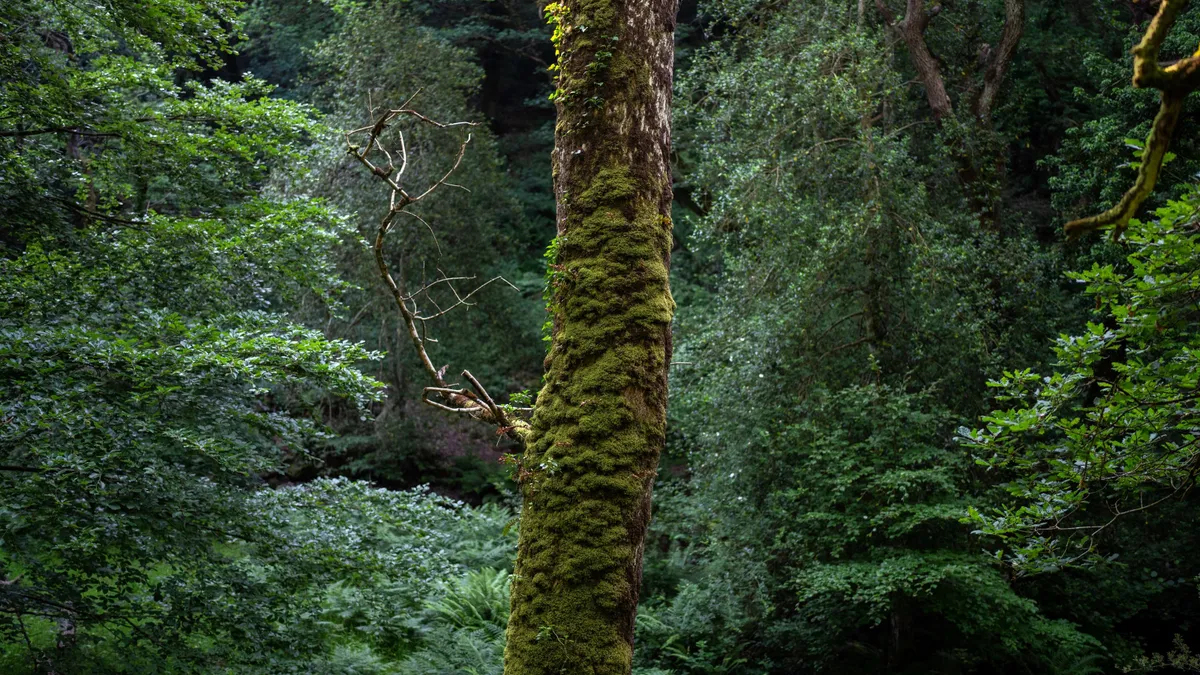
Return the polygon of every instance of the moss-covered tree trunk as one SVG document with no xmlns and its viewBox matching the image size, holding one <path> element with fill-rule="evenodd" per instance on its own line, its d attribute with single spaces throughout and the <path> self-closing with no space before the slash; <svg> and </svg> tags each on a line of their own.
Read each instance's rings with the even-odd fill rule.
<svg viewBox="0 0 1200 675">
<path fill-rule="evenodd" d="M 650 496 L 665 432 L 672 301 L 667 277 L 671 244 L 670 115 L 676 0 L 569 0 L 546 9 L 558 22 L 555 39 L 559 55 L 558 116 L 553 164 L 557 211 L 557 253 L 551 273 L 552 344 L 520 471 L 523 505 L 505 660 L 506 675 L 554 673 L 620 675 L 630 673 L 645 531 L 650 518 Z"/>
</svg>

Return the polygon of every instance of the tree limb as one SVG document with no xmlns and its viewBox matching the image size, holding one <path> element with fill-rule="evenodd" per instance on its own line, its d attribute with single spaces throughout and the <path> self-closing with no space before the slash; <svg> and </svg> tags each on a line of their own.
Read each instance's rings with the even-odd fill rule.
<svg viewBox="0 0 1200 675">
<path fill-rule="evenodd" d="M 906 12 L 903 21 L 897 22 L 894 15 L 883 0 L 876 0 L 876 6 L 887 25 L 897 34 L 907 47 L 915 69 L 926 92 L 927 101 L 935 118 L 939 123 L 953 115 L 953 105 L 947 92 L 938 60 L 934 57 L 925 40 L 925 32 L 930 22 L 941 10 L 941 4 L 936 4 L 926 11 L 923 0 L 908 0 Z"/>
<path fill-rule="evenodd" d="M 1025 14 L 1025 0 L 1005 0 L 1005 20 L 998 48 L 993 53 L 984 78 L 983 88 L 976 104 L 976 115 L 983 123 L 990 121 L 991 112 L 1007 71 L 1014 57 L 1023 33 Z"/>
<path fill-rule="evenodd" d="M 1156 15 L 1140 42 L 1132 51 L 1134 58 L 1132 84 L 1138 88 L 1156 88 L 1162 92 L 1160 107 L 1144 146 L 1141 164 L 1134 184 L 1114 207 L 1100 214 L 1071 221 L 1064 226 L 1067 234 L 1072 237 L 1111 225 L 1114 240 L 1119 239 L 1142 204 L 1152 194 L 1166 155 L 1186 97 L 1200 86 L 1200 48 L 1191 56 L 1164 67 L 1159 59 L 1160 50 L 1171 28 L 1188 0 L 1163 0 Z"/>
<path fill-rule="evenodd" d="M 119 135 L 115 133 L 106 133 L 86 131 L 71 127 L 48 127 L 44 128 L 27 130 L 0 130 L 0 137 L 25 137 L 57 133 L 69 133 L 87 136 L 102 137 L 115 137 Z"/>
</svg>

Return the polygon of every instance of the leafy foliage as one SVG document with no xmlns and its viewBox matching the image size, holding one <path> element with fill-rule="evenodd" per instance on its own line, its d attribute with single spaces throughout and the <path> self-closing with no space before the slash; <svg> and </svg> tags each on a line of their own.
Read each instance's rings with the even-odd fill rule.
<svg viewBox="0 0 1200 675">
<path fill-rule="evenodd" d="M 313 128 L 309 108 L 268 98 L 269 87 L 258 81 L 207 83 L 179 74 L 213 64 L 228 47 L 232 3 L 115 3 L 89 11 L 68 3 L 7 3 L 0 107 L 4 259 L 0 260 L 0 415 L 2 541 L 0 602 L 6 642 L 21 644 L 34 669 L 109 672 L 158 667 L 187 673 L 219 662 L 247 671 L 283 672 L 323 649 L 311 639 L 313 599 L 300 592 L 325 579 L 399 565 L 404 555 L 374 556 L 371 530 L 398 521 L 388 517 L 358 528 L 350 512 L 369 513 L 370 499 L 393 500 L 398 516 L 405 497 L 365 493 L 365 485 L 265 492 L 264 478 L 322 436 L 325 427 L 303 403 L 302 394 L 315 391 L 342 398 L 362 415 L 379 395 L 377 384 L 355 366 L 378 355 L 292 322 L 282 310 L 308 300 L 334 306 L 344 288 L 326 251 L 345 229 L 320 203 L 272 201 L 256 194 L 271 170 L 299 156 L 296 145 Z"/>
<path fill-rule="evenodd" d="M 1004 211 L 994 228 L 985 228 L 967 207 L 979 186 L 963 186 L 952 152 L 964 146 L 984 158 L 1030 122 L 1001 107 L 994 129 L 940 129 L 926 121 L 923 94 L 904 88 L 905 53 L 896 53 L 884 30 L 845 3 L 785 3 L 769 7 L 737 2 L 709 5 L 723 37 L 696 51 L 679 87 L 683 163 L 695 227 L 676 287 L 703 299 L 682 308 L 678 324 L 676 360 L 694 365 L 673 372 L 676 458 L 691 471 L 684 490 L 690 503 L 658 502 L 679 535 L 664 546 L 666 560 L 648 563 L 658 590 L 664 576 L 678 580 L 654 605 L 656 616 L 704 617 L 665 620 L 649 652 L 688 672 L 1007 672 L 1064 672 L 1074 664 L 1103 659 L 1105 647 L 1083 628 L 1083 616 L 1038 604 L 1028 588 L 1011 584 L 1002 565 L 981 557 L 960 521 L 972 501 L 993 494 L 949 435 L 954 422 L 981 410 L 986 375 L 1003 364 L 1033 363 L 1055 327 L 1079 314 L 1069 286 L 1060 278 L 1064 253 L 1041 238 L 1029 213 Z M 928 39 L 946 59 L 968 60 L 971 36 L 937 23 Z M 1006 186 L 1000 173 L 985 178 L 1014 199 L 1038 200 L 1024 185 Z M 970 96 L 968 78 L 946 75 L 955 96 Z M 991 21 L 999 2 L 961 10 Z"/>
<path fill-rule="evenodd" d="M 1052 569 L 1098 551 L 1106 530 L 1121 518 L 1178 497 L 1191 485 L 1197 458 L 1195 448 L 1195 272 L 1200 256 L 1195 228 L 1198 199 L 1194 189 L 1157 211 L 1155 220 L 1139 223 L 1130 237 L 1131 250 L 1124 270 L 1106 264 L 1072 276 L 1096 299 L 1096 317 L 1082 333 L 1058 338 L 1055 369 L 1046 377 L 1029 370 L 1010 372 L 992 384 L 1003 392 L 998 399 L 1013 406 L 985 416 L 986 428 L 962 431 L 964 442 L 978 454 L 980 464 L 1013 475 L 1007 487 L 1015 499 L 1011 505 L 993 513 L 972 512 L 985 533 L 1001 536 L 1013 544 L 1010 554 L 1020 566 L 1034 570 Z"/>
</svg>

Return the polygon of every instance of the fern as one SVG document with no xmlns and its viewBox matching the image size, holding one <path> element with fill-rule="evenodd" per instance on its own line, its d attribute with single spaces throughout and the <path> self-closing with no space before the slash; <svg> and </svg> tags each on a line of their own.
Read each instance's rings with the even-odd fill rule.
<svg viewBox="0 0 1200 675">
<path fill-rule="evenodd" d="M 454 627 L 463 628 L 485 628 L 489 626 L 503 627 L 507 622 L 509 610 L 509 573 L 505 570 L 486 568 L 469 572 L 463 577 L 449 585 L 441 598 L 427 603 L 427 608 L 436 620 Z"/>
<path fill-rule="evenodd" d="M 447 537 L 446 553 L 451 562 L 459 564 L 468 569 L 490 568 L 510 568 L 515 557 L 517 534 L 515 528 L 510 527 L 515 515 L 507 508 L 494 504 L 485 504 L 479 507 L 464 509 L 458 513 L 459 517 L 450 523 L 446 531 Z"/>
<path fill-rule="evenodd" d="M 489 623 L 473 630 L 443 625 L 435 627 L 427 637 L 427 646 L 409 657 L 401 664 L 398 672 L 404 675 L 503 675 L 504 626 Z"/>
<path fill-rule="evenodd" d="M 331 655 L 327 657 L 321 662 L 314 664 L 315 668 L 314 672 L 319 672 L 325 675 L 392 675 L 397 672 L 394 666 L 389 664 L 365 645 L 354 644 L 337 646 Z"/>
</svg>

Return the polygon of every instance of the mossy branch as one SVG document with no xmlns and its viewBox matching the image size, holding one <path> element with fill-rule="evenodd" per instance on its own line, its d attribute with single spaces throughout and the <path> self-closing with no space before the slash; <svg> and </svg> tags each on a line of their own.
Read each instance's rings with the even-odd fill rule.
<svg viewBox="0 0 1200 675">
<path fill-rule="evenodd" d="M 1200 85 L 1200 49 L 1191 56 L 1164 67 L 1159 60 L 1160 50 L 1171 28 L 1186 5 L 1188 0 L 1163 0 L 1141 41 L 1132 51 L 1134 58 L 1133 86 L 1140 88 L 1156 88 L 1162 92 L 1160 107 L 1146 141 L 1141 164 L 1135 183 L 1124 195 L 1117 205 L 1101 214 L 1068 222 L 1064 227 L 1071 238 L 1101 228 L 1112 227 L 1114 240 L 1119 239 L 1138 209 L 1153 192 L 1165 158 L 1186 97 Z"/>
<path fill-rule="evenodd" d="M 1123 196 L 1116 206 L 1100 214 L 1071 221 L 1064 226 L 1068 235 L 1074 237 L 1090 231 L 1112 226 L 1114 240 L 1119 238 L 1144 201 L 1152 194 L 1171 140 L 1172 134 L 1182 110 L 1183 96 L 1164 93 L 1161 104 L 1152 129 L 1146 140 L 1142 160 L 1135 183 Z"/>
</svg>

